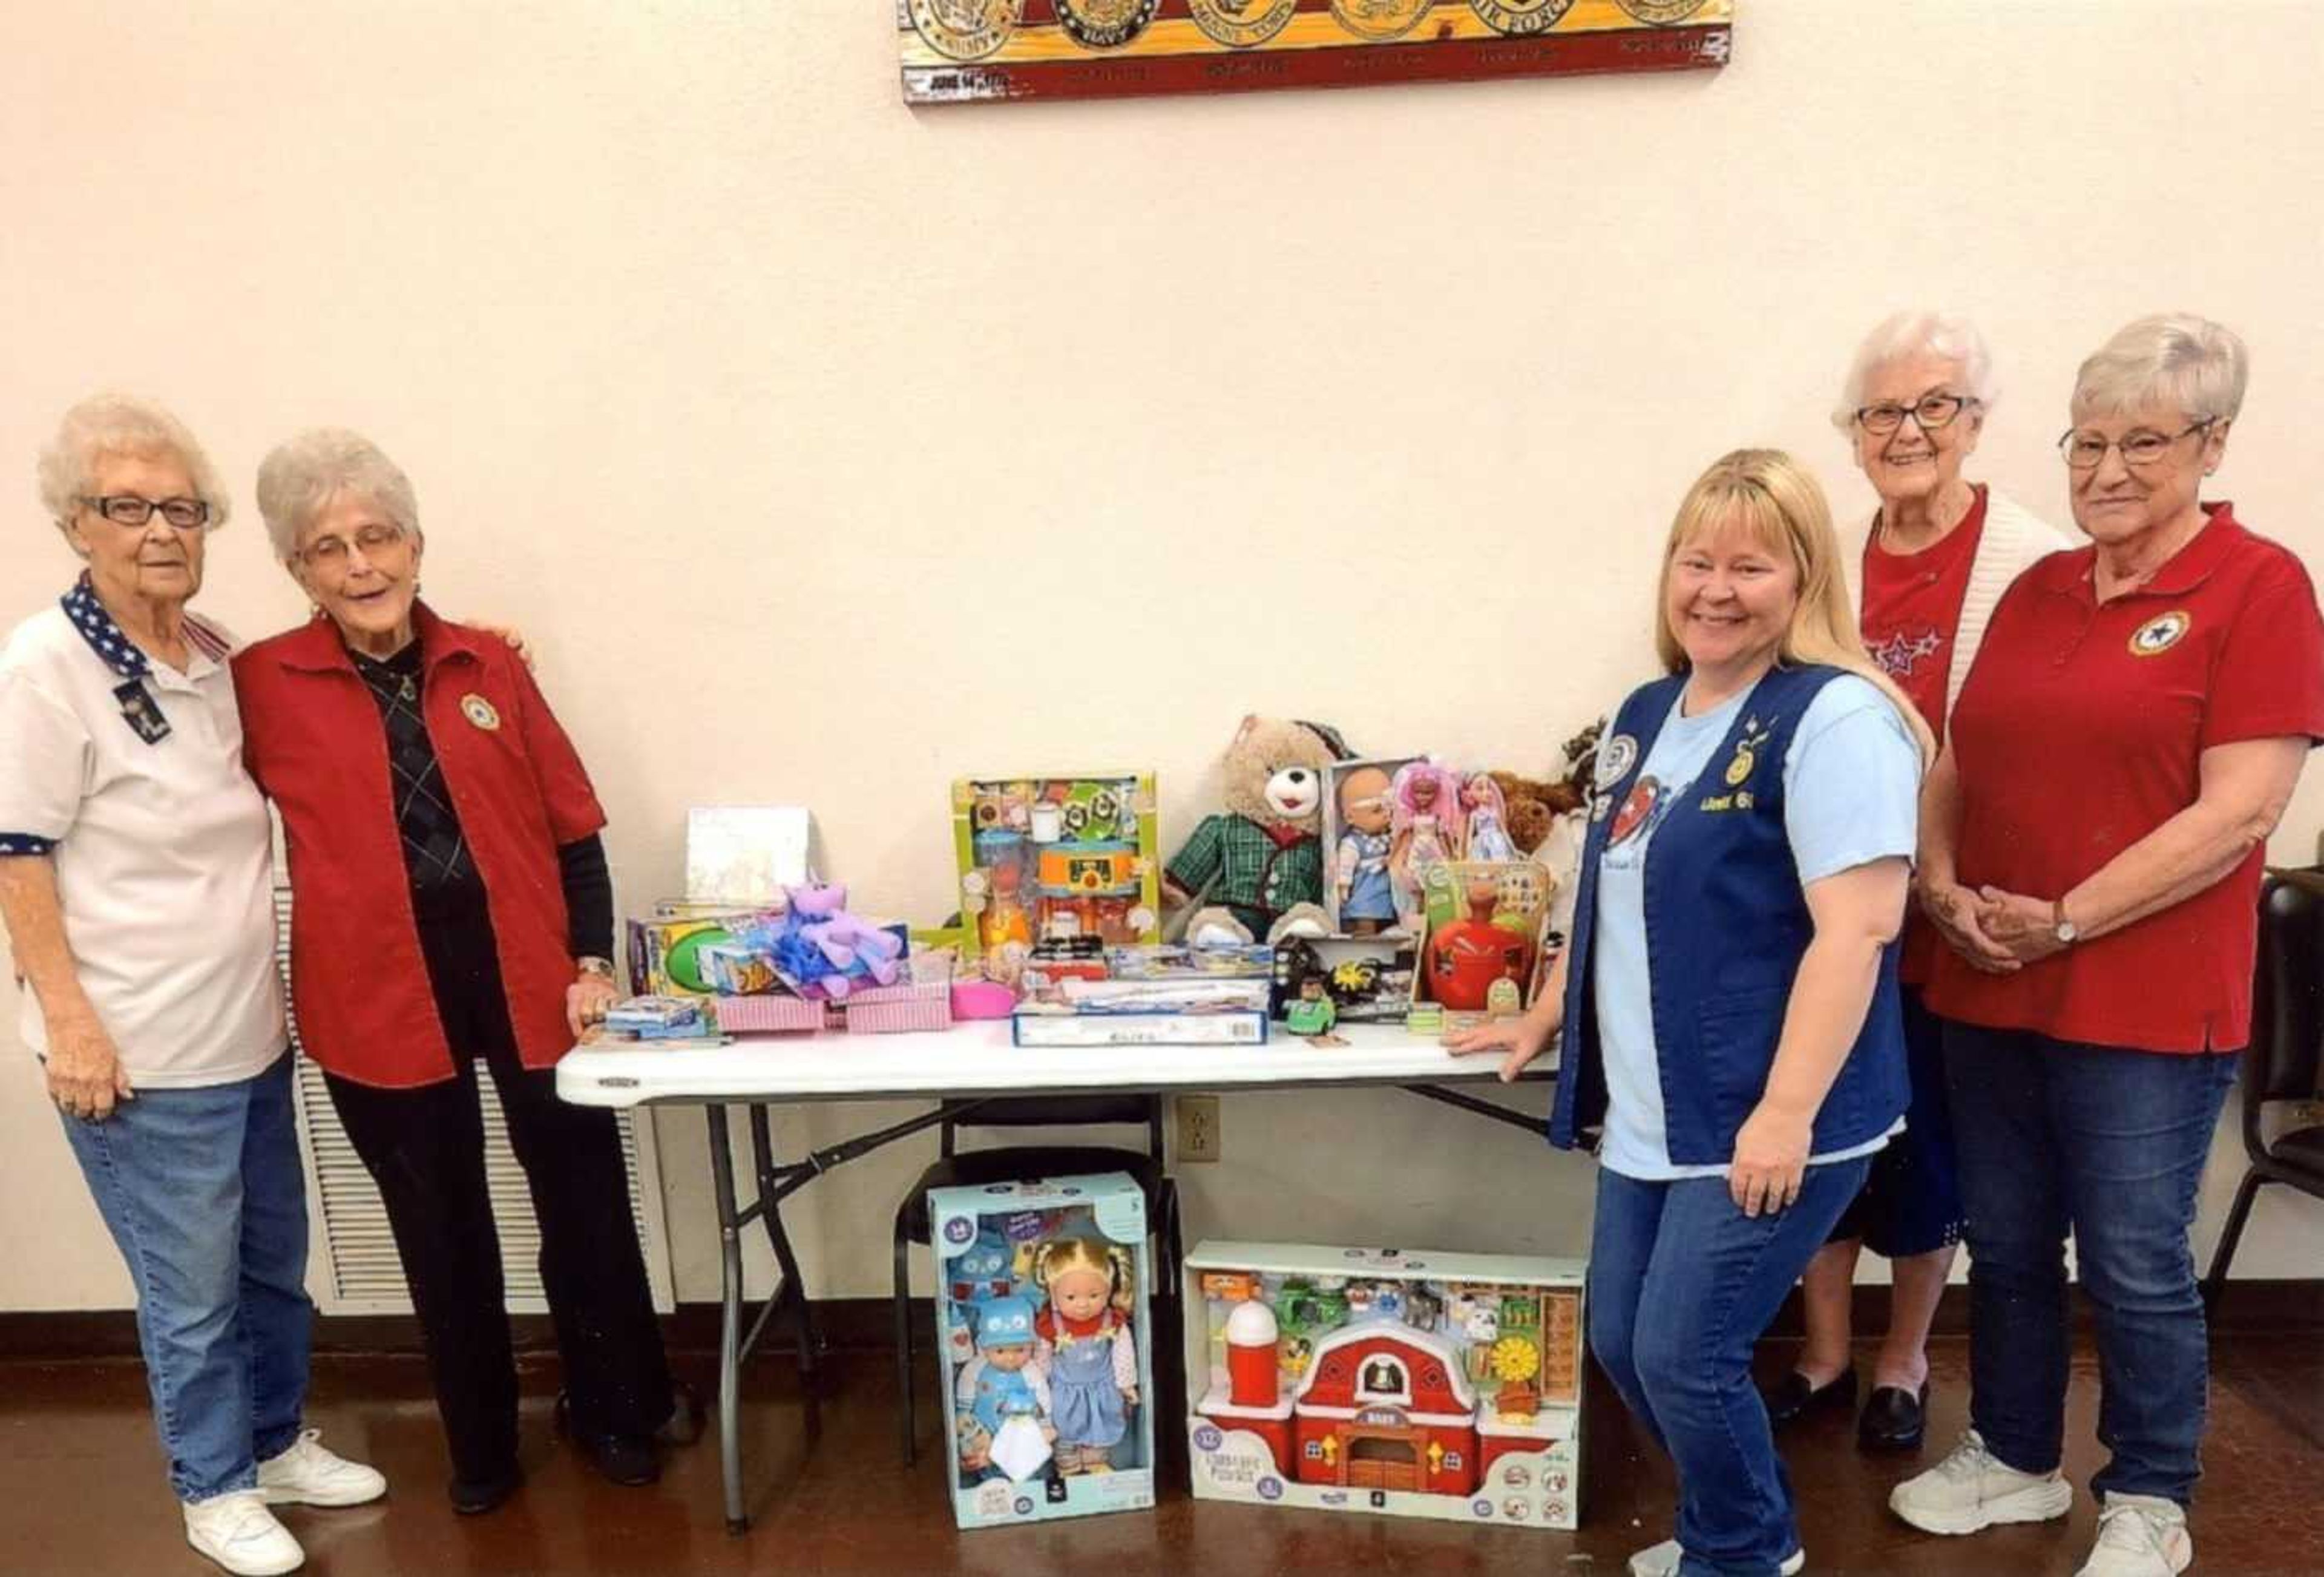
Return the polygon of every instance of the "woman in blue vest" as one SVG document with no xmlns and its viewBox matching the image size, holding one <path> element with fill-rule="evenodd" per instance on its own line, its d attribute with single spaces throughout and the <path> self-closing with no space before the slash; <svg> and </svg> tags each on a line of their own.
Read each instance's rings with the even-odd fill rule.
<svg viewBox="0 0 2324 1577">
<path fill-rule="evenodd" d="M 1811 474 L 1781 452 L 1743 449 L 1711 465 L 1682 501 L 1663 557 L 1656 646 L 1667 675 L 1628 697 L 1601 746 L 1572 944 L 1543 996 L 1523 1018 L 1471 1032 L 1453 1050 L 1501 1053 L 1507 1080 L 1558 1038 L 1562 1061 L 1549 1138 L 1563 1148 L 1596 1138 L 1600 1165 L 1591 1267 L 1590 1343 L 1628 1406 L 1675 1462 L 1679 1482 L 1677 1536 L 1632 1557 L 1635 1575 L 1796 1572 L 1803 1563 L 1788 1486 L 1749 1368 L 1754 1344 L 1866 1176 L 1870 1157 L 1901 1125 L 1907 1086 L 1893 947 L 1904 911 L 1927 733 L 1910 705 L 1869 659 L 1858 636 L 1828 506 Z"/>
</svg>

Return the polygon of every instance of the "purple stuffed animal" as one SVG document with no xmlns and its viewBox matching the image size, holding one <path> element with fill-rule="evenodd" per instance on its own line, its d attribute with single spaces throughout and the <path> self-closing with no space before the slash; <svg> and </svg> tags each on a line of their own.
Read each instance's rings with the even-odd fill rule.
<svg viewBox="0 0 2324 1577">
<path fill-rule="evenodd" d="M 866 923 L 845 911 L 846 888 L 840 883 L 786 887 L 790 935 L 818 955 L 825 967 L 815 973 L 815 982 L 833 999 L 846 997 L 855 979 L 867 975 L 880 985 L 892 984 L 900 977 L 904 944 L 890 932 Z"/>
</svg>

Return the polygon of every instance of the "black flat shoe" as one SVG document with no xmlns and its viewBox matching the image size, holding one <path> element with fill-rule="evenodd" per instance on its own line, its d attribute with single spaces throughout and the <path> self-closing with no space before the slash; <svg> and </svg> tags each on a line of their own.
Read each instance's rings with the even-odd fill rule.
<svg viewBox="0 0 2324 1577">
<path fill-rule="evenodd" d="M 456 1478 L 449 1481 L 447 1492 L 455 1512 L 464 1516 L 480 1516 L 494 1510 L 510 1499 L 524 1482 L 521 1468 L 512 1465 L 504 1473 L 487 1478 L 475 1480 Z"/>
<path fill-rule="evenodd" d="M 653 1441 L 648 1437 L 616 1434 L 604 1434 L 582 1443 L 597 1471 L 609 1481 L 624 1487 L 637 1487 L 654 1483 L 660 1478 L 660 1465 Z"/>
<path fill-rule="evenodd" d="M 1916 1393 L 1888 1385 L 1873 1388 L 1859 1418 L 1858 1434 L 1859 1449 L 1880 1451 L 1916 1450 L 1923 1443 L 1925 1428 L 1925 1406 L 1929 1388 L 1925 1380 Z"/>
<path fill-rule="evenodd" d="M 697 1442 L 706 1429 L 706 1409 L 699 1390 L 687 1381 L 672 1380 L 672 1412 L 653 1433 L 652 1440 L 660 1444 L 674 1447 L 690 1446 Z M 571 1432 L 569 1390 L 559 1389 L 555 1399 L 552 1416 L 552 1431 L 560 1437 Z"/>
<path fill-rule="evenodd" d="M 1779 1428 L 1810 1413 L 1853 1408 L 1858 1386 L 1852 1367 L 1822 1387 L 1815 1387 L 1796 1370 L 1788 1371 L 1775 1386 L 1762 1392 L 1772 1426 Z"/>
</svg>

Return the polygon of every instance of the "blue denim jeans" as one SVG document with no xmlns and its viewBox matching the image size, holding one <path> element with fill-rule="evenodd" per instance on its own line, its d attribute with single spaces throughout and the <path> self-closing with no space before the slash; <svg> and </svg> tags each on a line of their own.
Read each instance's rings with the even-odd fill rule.
<svg viewBox="0 0 2324 1577">
<path fill-rule="evenodd" d="M 2112 1454 L 2092 1491 L 2159 1496 L 2185 1506 L 2196 1482 L 2208 1391 L 2208 1334 L 2189 1239 L 2200 1180 L 2237 1059 L 2231 1055 L 2181 1056 L 2105 1047 L 1948 1021 L 1945 1048 L 1970 1254 L 1972 1423 L 1995 1457 L 2023 1472 L 2047 1473 L 2061 1462 L 2070 1347 L 2064 1243 L 2071 1230 L 2081 1286 L 2093 1311 L 2102 1385 L 2098 1434 Z"/>
<path fill-rule="evenodd" d="M 1735 1205 L 1721 1176 L 1654 1184 L 1600 1168 L 1589 1277 L 1591 1347 L 1629 1409 L 1675 1462 L 1679 1484 L 1678 1536 L 1685 1577 L 1772 1575 L 1800 1545 L 1788 1480 L 1775 1450 L 1766 1407 L 1749 1375 L 1753 1350 L 1803 1268 L 1864 1183 L 1870 1160 L 1861 1157 L 1810 1167 L 1799 1200 L 1781 1213 L 1749 1219 Z"/>
<path fill-rule="evenodd" d="M 191 1502 L 254 1485 L 256 1462 L 281 1452 L 297 1440 L 308 1375 L 312 1308 L 304 1288 L 308 1226 L 304 1178 L 295 1138 L 290 1054 L 258 1076 L 220 1086 L 143 1090 L 102 1122 L 64 1118 L 67 1136 L 135 1286 L 138 1329 L 156 1422 L 178 1498 Z"/>
</svg>

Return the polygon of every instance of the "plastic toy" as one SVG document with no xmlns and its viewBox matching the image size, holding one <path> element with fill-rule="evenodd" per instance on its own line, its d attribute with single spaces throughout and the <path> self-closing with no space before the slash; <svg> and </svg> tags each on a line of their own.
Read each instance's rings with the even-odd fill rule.
<svg viewBox="0 0 2324 1577">
<path fill-rule="evenodd" d="M 782 984 L 802 998 L 842 1000 L 860 985 L 892 985 L 903 978 L 908 935 L 901 926 L 871 922 L 846 911 L 846 888 L 836 884 L 811 884 L 787 889 L 788 906 L 782 912 L 732 920 L 733 944 L 766 959 Z"/>
<path fill-rule="evenodd" d="M 1333 1033 L 1337 1017 L 1336 1008 L 1326 990 L 1323 976 L 1311 973 L 1301 981 L 1297 997 L 1290 1003 L 1284 1019 L 1287 1031 L 1323 1045 L 1345 1045 L 1344 1038 Z"/>
<path fill-rule="evenodd" d="M 1489 877 L 1471 881 L 1467 888 L 1468 916 L 1431 930 L 1423 951 L 1428 990 L 1435 1001 L 1448 1008 L 1473 1011 L 1485 1011 L 1492 985 L 1499 982 L 1523 982 L 1533 964 L 1535 942 L 1528 929 L 1506 927 L 1494 922 L 1499 889 Z"/>
<path fill-rule="evenodd" d="M 1087 1237 L 1069 1236 L 1045 1243 L 1034 1259 L 1034 1280 L 1047 1293 L 1047 1302 L 1036 1317 L 1037 1360 L 1050 1387 L 1058 1470 L 1065 1474 L 1111 1471 L 1139 1397 L 1137 1349 L 1129 1323 L 1134 1297 L 1134 1272 L 1126 1251 Z"/>
<path fill-rule="evenodd" d="M 1582 1268 L 1579 1261 L 1205 1242 L 1189 1259 L 1189 1298 L 1199 1299 L 1200 1319 L 1190 1319 L 1190 1463 L 1195 1497 L 1563 1529 L 1577 1525 L 1580 1463 Z M 1325 1267 L 1360 1270 L 1333 1309 L 1318 1273 Z"/>
<path fill-rule="evenodd" d="M 1431 897 L 1443 886 L 1443 868 L 1458 856 L 1459 777 L 1430 761 L 1410 762 L 1397 771 L 1391 788 L 1391 847 L 1388 868 L 1399 921 L 1408 932 L 1418 932 Z"/>
<path fill-rule="evenodd" d="M 979 1306 L 975 1321 L 976 1357 L 961 1370 L 955 1387 L 962 1415 L 954 1427 L 963 1474 L 980 1481 L 998 1476 L 1015 1483 L 1031 1478 L 1051 1462 L 1057 1432 L 1051 1420 L 1053 1394 L 1035 1363 L 1035 1312 L 1024 1297 L 1008 1296 L 990 1299 Z"/>
<path fill-rule="evenodd" d="M 1500 788 L 1490 775 L 1480 772 L 1470 776 L 1462 782 L 1459 796 L 1464 819 L 1461 841 L 1463 858 L 1472 861 L 1513 862 L 1520 856 L 1507 827 L 1507 808 Z"/>
<path fill-rule="evenodd" d="M 953 785 L 955 853 L 964 927 L 964 964 L 973 963 L 990 978 L 1014 986 L 1036 943 L 1093 938 L 1102 945 L 1159 940 L 1158 830 L 1151 774 L 1093 774 L 1075 777 L 959 780 Z"/>
<path fill-rule="evenodd" d="M 1380 767 L 1366 764 L 1334 774 L 1334 798 L 1340 829 L 1335 848 L 1332 911 L 1338 929 L 1355 935 L 1374 935 L 1395 922 L 1397 913 L 1388 865 L 1391 845 L 1390 775 Z"/>
</svg>

